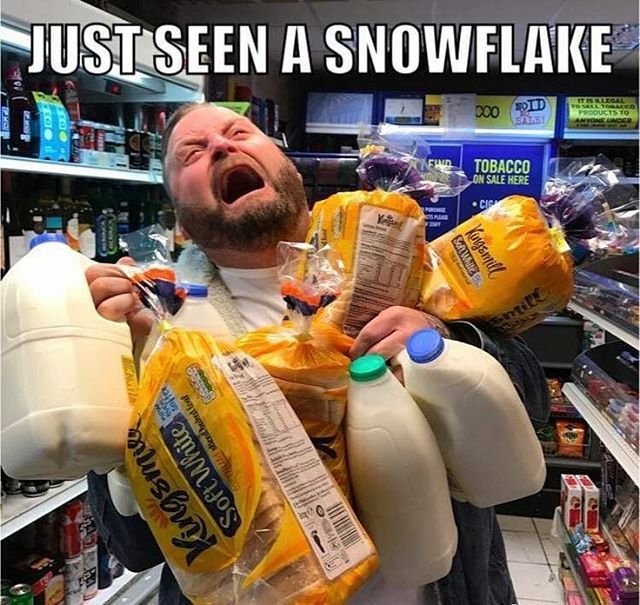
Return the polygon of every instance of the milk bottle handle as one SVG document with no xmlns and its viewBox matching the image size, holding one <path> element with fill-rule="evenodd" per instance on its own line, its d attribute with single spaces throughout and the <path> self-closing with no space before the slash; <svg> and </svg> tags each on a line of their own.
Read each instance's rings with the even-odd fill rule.
<svg viewBox="0 0 640 605">
<path fill-rule="evenodd" d="M 107 482 L 110 495 L 116 510 L 120 515 L 128 517 L 138 515 L 144 519 L 141 511 L 134 497 L 130 483 L 123 468 L 121 467 L 111 470 L 107 475 Z"/>
</svg>

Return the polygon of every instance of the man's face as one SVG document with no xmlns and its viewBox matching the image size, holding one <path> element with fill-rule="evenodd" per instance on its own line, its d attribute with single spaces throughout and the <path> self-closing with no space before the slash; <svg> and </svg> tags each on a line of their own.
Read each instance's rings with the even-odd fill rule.
<svg viewBox="0 0 640 605">
<path fill-rule="evenodd" d="M 278 242 L 302 238 L 308 224 L 308 208 L 301 180 L 294 166 L 266 136 L 246 118 L 242 117 L 227 109 L 207 105 L 193 110 L 185 115 L 177 124 L 168 143 L 166 164 L 170 190 L 175 200 L 178 218 L 193 241 L 205 249 L 216 249 L 258 251 L 274 248 Z"/>
</svg>

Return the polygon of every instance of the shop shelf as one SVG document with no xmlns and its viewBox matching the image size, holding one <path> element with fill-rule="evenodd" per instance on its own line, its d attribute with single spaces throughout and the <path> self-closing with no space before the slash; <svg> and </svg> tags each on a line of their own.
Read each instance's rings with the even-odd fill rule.
<svg viewBox="0 0 640 605">
<path fill-rule="evenodd" d="M 87 488 L 87 482 L 85 478 L 77 481 L 64 483 L 60 488 L 51 489 L 43 496 L 36 498 L 28 498 L 21 495 L 8 495 L 2 501 L 0 517 L 0 538 L 4 539 L 52 511 L 86 492 Z"/>
<path fill-rule="evenodd" d="M 592 603 L 590 596 L 590 591 L 586 586 L 578 562 L 574 559 L 575 555 L 572 551 L 570 536 L 562 520 L 559 506 L 554 513 L 553 527 L 557 532 L 561 547 L 582 600 L 585 605 Z"/>
<path fill-rule="evenodd" d="M 638 331 L 634 332 L 616 323 L 604 315 L 587 308 L 577 302 L 573 301 L 569 303 L 568 308 L 595 323 L 611 334 L 633 347 L 639 349 L 639 342 Z"/>
<path fill-rule="evenodd" d="M 2 156 L 0 160 L 0 169 L 10 171 L 50 175 L 114 180 L 145 184 L 162 184 L 162 175 L 150 171 L 144 171 L 97 167 L 81 164 L 68 163 L 34 159 Z"/>
<path fill-rule="evenodd" d="M 157 591 L 160 581 L 161 573 L 163 565 L 159 565 L 144 572 L 137 573 L 126 570 L 123 576 L 115 580 L 109 588 L 98 591 L 96 597 L 91 600 L 91 605 L 139 605 L 148 601 L 151 596 Z"/>
<path fill-rule="evenodd" d="M 639 470 L 639 458 L 633 449 L 615 429 L 607 419 L 581 391 L 574 383 L 566 383 L 563 388 L 563 393 L 575 407 L 599 438 L 604 446 L 608 449 L 636 485 L 640 485 Z"/>
</svg>

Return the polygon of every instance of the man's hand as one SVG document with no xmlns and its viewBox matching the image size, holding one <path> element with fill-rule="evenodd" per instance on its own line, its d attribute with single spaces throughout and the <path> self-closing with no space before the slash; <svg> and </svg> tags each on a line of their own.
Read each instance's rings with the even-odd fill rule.
<svg viewBox="0 0 640 605">
<path fill-rule="evenodd" d="M 384 310 L 361 330 L 349 352 L 351 358 L 354 359 L 363 355 L 376 353 L 381 355 L 387 360 L 393 357 L 403 349 L 409 337 L 415 332 L 421 329 L 433 328 L 439 331 L 444 337 L 448 337 L 449 333 L 444 323 L 435 317 L 417 310 L 399 306 L 395 306 Z"/>
<path fill-rule="evenodd" d="M 144 337 L 150 333 L 153 320 L 152 314 L 144 308 L 134 291 L 132 283 L 116 265 L 99 263 L 89 266 L 85 273 L 90 289 L 94 304 L 99 314 L 105 318 L 114 321 L 128 321 L 133 340 Z M 118 264 L 133 265 L 134 261 L 129 256 L 118 260 Z"/>
</svg>

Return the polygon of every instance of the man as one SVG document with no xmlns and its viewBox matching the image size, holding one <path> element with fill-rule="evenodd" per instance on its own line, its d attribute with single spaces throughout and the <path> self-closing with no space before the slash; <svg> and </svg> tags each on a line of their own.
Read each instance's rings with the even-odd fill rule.
<svg viewBox="0 0 640 605">
<path fill-rule="evenodd" d="M 310 219 L 301 179 L 291 162 L 250 121 L 226 109 L 207 104 L 182 106 L 171 118 L 163 139 L 164 183 L 175 205 L 179 223 L 196 245 L 183 253 L 178 264 L 182 279 L 208 283 L 210 298 L 232 335 L 237 336 L 252 328 L 281 322 L 285 309 L 277 278 L 277 242 L 304 240 Z M 505 560 L 504 544 L 492 509 L 481 510 L 466 504 L 453 502 L 460 538 L 452 573 L 436 585 L 408 591 L 389 587 L 378 574 L 349 601 L 360 605 L 408 605 L 437 602 L 459 605 L 509 605 L 516 601 Z M 409 335 L 421 328 L 434 327 L 444 334 L 472 342 L 494 354 L 509 371 L 533 420 L 544 421 L 549 410 L 544 378 L 534 357 L 521 342 L 507 340 L 469 324 L 455 324 L 451 332 L 436 318 L 413 309 L 393 307 L 382 312 L 360 331 L 350 353 L 354 358 L 366 353 L 379 353 L 389 359 L 401 350 Z M 122 518 L 115 510 L 108 491 L 106 478 L 90 475 L 89 494 L 97 523 L 109 548 L 130 570 L 143 570 L 164 560 L 146 524 L 138 517 Z M 98 265 L 86 270 L 97 311 L 111 320 L 128 320 L 135 340 L 148 334 L 152 320 L 134 295 L 131 285 L 114 266 Z M 161 604 L 185 602 L 169 570 L 164 569 L 160 595 Z"/>
</svg>

